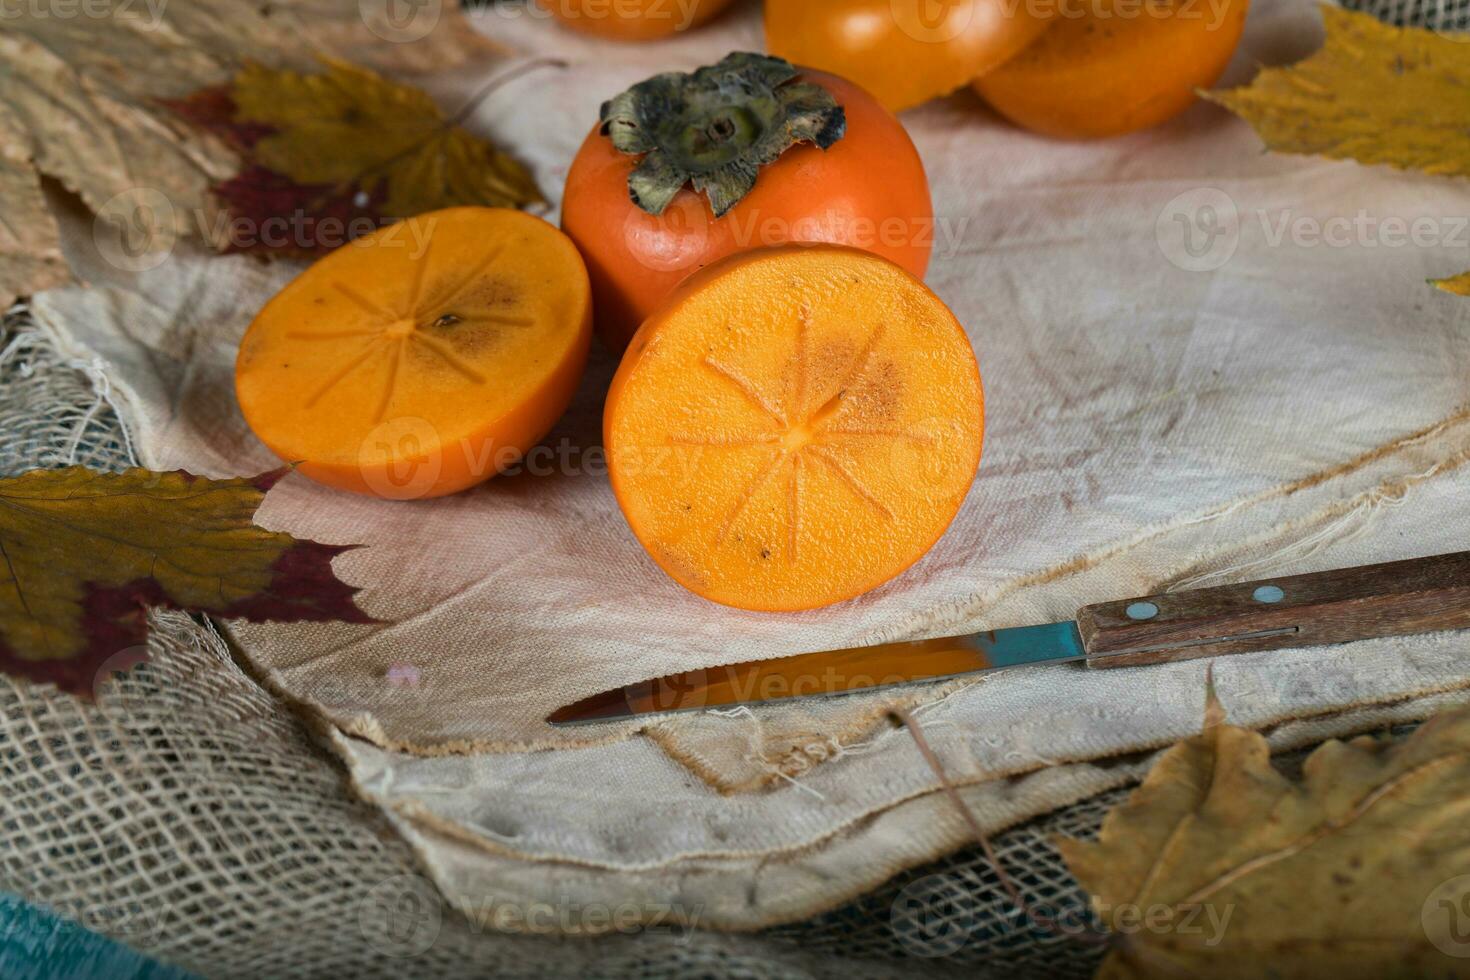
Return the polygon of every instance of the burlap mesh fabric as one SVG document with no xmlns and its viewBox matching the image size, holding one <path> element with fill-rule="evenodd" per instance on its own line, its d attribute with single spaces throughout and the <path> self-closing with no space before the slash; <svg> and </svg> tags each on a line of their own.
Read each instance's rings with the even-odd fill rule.
<svg viewBox="0 0 1470 980">
<path fill-rule="evenodd" d="M 555 976 L 761 978 L 823 976 L 1085 976 L 1095 965 L 1101 949 L 1028 923 L 1012 908 L 990 863 L 974 848 L 899 876 L 869 896 L 808 922 L 745 937 L 659 930 L 589 941 L 496 935 L 439 905 L 431 892 L 389 887 L 389 897 L 418 894 L 423 906 L 384 935 L 383 883 L 422 882 L 413 855 L 376 810 L 351 796 L 336 760 L 316 745 L 312 732 L 241 667 L 209 623 L 179 614 L 155 615 L 148 663 L 110 681 L 94 706 L 0 677 L 0 887 L 201 975 L 227 977 L 398 977 Z M 90 364 L 65 361 L 17 308 L 7 315 L 0 336 L 0 473 L 75 464 L 115 469 L 134 464 L 125 429 L 108 400 L 105 379 Z M 1089 836 L 1125 791 L 1118 789 L 1000 834 L 994 843 L 1004 865 L 1033 906 L 1067 922 L 1084 923 L 1085 899 L 1048 842 L 1053 833 Z M 1440 0 L 1348 4 L 1398 22 L 1457 30 L 1470 26 L 1470 4 Z"/>
<path fill-rule="evenodd" d="M 1347 8 L 1367 12 L 1388 22 L 1407 26 L 1422 27 L 1447 32 L 1457 32 L 1470 31 L 1470 5 L 1460 0 L 1346 0 L 1341 5 Z"/>
</svg>

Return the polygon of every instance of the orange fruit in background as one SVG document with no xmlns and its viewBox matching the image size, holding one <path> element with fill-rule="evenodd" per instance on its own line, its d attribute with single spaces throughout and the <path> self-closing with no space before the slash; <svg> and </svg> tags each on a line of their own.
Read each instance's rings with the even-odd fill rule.
<svg viewBox="0 0 1470 980">
<path fill-rule="evenodd" d="M 765 31 L 769 51 L 794 62 L 857 80 L 888 109 L 896 112 L 953 92 L 1015 55 L 1042 34 L 1061 0 L 766 0 Z"/>
<path fill-rule="evenodd" d="M 591 291 L 583 262 L 567 237 L 541 219 L 514 210 L 465 207 L 428 213 L 388 226 L 339 249 L 304 270 L 260 311 L 242 339 L 235 372 L 238 401 L 253 432 L 273 451 L 313 480 L 342 489 L 389 498 L 422 498 L 452 493 L 487 479 L 514 462 L 547 433 L 567 408 L 583 371 L 590 345 Z"/>
<path fill-rule="evenodd" d="M 926 273 L 935 234 L 933 210 L 922 161 L 902 125 L 859 86 L 830 74 L 803 70 L 796 82 L 811 82 L 829 91 L 846 112 L 846 133 L 825 151 L 807 143 L 794 146 L 760 169 L 753 189 L 723 217 L 715 218 L 706 197 L 686 186 L 659 217 L 645 212 L 630 200 L 628 180 L 640 158 L 618 151 L 598 126 L 588 136 L 569 169 L 562 206 L 562 227 L 583 252 L 593 284 L 598 335 L 611 350 L 621 351 L 641 324 L 684 277 L 734 252 L 792 241 L 828 242 L 865 248 L 894 261 L 918 278 Z"/>
<path fill-rule="evenodd" d="M 901 573 L 929 550 L 953 520 L 973 480 L 982 450 L 983 404 L 980 375 L 968 337 L 952 313 L 925 285 L 900 267 L 868 252 L 828 245 L 786 246 L 737 254 L 691 277 L 637 333 L 614 378 L 604 414 L 604 438 L 614 493 L 635 535 L 660 567 L 684 587 L 712 601 L 750 610 L 785 611 L 824 606 L 860 595 Z"/>
<path fill-rule="evenodd" d="M 1060 0 L 1063 12 L 1040 39 L 1016 57 L 975 81 L 975 88 L 1001 115 L 1034 132 L 1065 138 L 1098 138 L 1124 134 L 1157 125 L 1184 111 L 1195 102 L 1197 89 L 1210 87 L 1228 67 L 1243 31 L 1250 0 L 1224 0 L 1218 5 L 1191 0 Z"/>
<path fill-rule="evenodd" d="M 534 0 L 543 10 L 547 10 L 563 24 L 581 32 L 618 41 L 646 41 L 660 39 L 698 26 L 709 20 L 729 6 L 732 0 Z"/>
</svg>

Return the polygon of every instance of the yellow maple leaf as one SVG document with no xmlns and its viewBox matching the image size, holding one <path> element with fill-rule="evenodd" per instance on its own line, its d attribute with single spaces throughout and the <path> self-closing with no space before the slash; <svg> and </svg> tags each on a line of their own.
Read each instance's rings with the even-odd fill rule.
<svg viewBox="0 0 1470 980">
<path fill-rule="evenodd" d="M 106 665 L 120 656 L 133 663 L 146 639 L 146 608 L 160 606 L 258 621 L 333 620 L 370 622 L 353 601 L 355 590 L 334 578 L 330 560 L 344 550 L 256 527 L 251 521 L 267 490 L 286 470 L 246 479 L 208 480 L 180 472 L 158 473 L 142 469 L 110 474 L 73 466 L 58 470 L 37 470 L 0 480 L 0 671 L 52 683 L 75 693 L 90 694 Z"/>
<path fill-rule="evenodd" d="M 1466 272 L 1459 275 L 1447 278 L 1429 280 L 1430 284 L 1446 292 L 1461 296 L 1470 296 L 1470 272 Z"/>
<path fill-rule="evenodd" d="M 430 97 L 419 89 L 389 81 L 369 70 L 333 59 L 322 74 L 307 74 L 249 64 L 236 76 L 230 93 L 237 108 L 236 123 L 270 126 L 274 131 L 260 139 L 251 150 L 255 162 L 300 184 L 356 187 L 369 194 L 386 184 L 382 213 L 395 219 L 460 205 L 516 207 L 543 200 L 530 175 L 520 164 L 444 117 Z"/>
<path fill-rule="evenodd" d="M 1305 762 L 1302 782 L 1293 782 L 1273 767 L 1265 737 L 1224 723 L 1212 694 L 1205 730 L 1166 752 L 1131 797 L 1107 816 L 1097 843 L 1063 840 L 1057 844 L 1113 935 L 1114 944 L 1098 975 L 1102 977 L 1338 978 L 1461 977 L 1469 975 L 1470 922 L 1470 825 L 1464 814 L 1470 795 L 1470 709 L 1441 715 L 1399 744 L 1367 737 L 1321 745 Z"/>
<path fill-rule="evenodd" d="M 1271 150 L 1417 169 L 1433 174 L 1470 176 L 1470 44 L 1419 28 L 1391 26 L 1370 15 L 1331 7 L 1322 7 L 1328 38 L 1319 53 L 1291 67 L 1263 69 L 1249 86 L 1206 95 L 1249 121 Z"/>
</svg>

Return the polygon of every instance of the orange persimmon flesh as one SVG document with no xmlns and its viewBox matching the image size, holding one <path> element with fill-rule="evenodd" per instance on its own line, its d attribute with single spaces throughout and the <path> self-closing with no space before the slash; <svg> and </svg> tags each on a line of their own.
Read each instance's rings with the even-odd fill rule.
<svg viewBox="0 0 1470 980">
<path fill-rule="evenodd" d="M 956 515 L 979 465 L 983 428 L 981 379 L 969 340 L 953 314 L 921 281 L 886 259 L 856 249 L 827 245 L 790 245 L 735 254 L 690 277 L 636 334 L 609 390 L 603 433 L 614 492 L 633 531 L 657 564 L 687 589 L 716 602 L 749 610 L 782 611 L 821 607 L 863 594 L 902 572 L 930 550 Z"/>
<path fill-rule="evenodd" d="M 1059 16 L 1039 39 L 1015 57 L 975 81 L 974 87 L 1002 115 L 1031 131 L 1063 138 L 1103 138 L 1141 130 L 1168 120 L 1193 105 L 1197 90 L 1214 84 L 1227 67 L 1243 33 L 1249 0 L 1228 0 L 1214 5 L 1182 0 L 1092 0 L 1076 13 Z"/>
<path fill-rule="evenodd" d="M 390 225 L 333 252 L 304 271 L 263 308 L 244 336 L 235 365 L 238 401 L 251 428 L 268 447 L 313 480 L 343 489 L 389 498 L 423 498 L 452 493 L 487 479 L 516 460 L 546 434 L 567 408 L 584 368 L 590 343 L 591 303 L 587 272 L 569 238 L 541 219 L 514 210 L 464 207 L 429 213 Z"/>
</svg>

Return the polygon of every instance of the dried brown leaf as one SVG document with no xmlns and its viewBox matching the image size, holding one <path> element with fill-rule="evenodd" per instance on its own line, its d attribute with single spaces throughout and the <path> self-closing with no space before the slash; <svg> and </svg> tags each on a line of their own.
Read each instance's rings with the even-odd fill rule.
<svg viewBox="0 0 1470 980">
<path fill-rule="evenodd" d="M 190 0 L 186 2 L 121 4 L 73 5 L 67 12 L 47 4 L 23 5 L 5 15 L 0 44 L 0 206 L 7 227 L 0 226 L 0 296 L 7 299 L 54 285 L 61 279 L 58 225 L 38 196 L 38 174 L 54 178 L 106 221 L 99 227 L 145 238 L 198 233 L 206 223 L 208 188 L 239 170 L 238 156 L 216 136 L 185 124 L 162 102 L 225 81 L 250 60 L 276 67 L 314 69 L 321 55 L 344 58 L 388 74 L 445 69 L 496 48 L 471 28 L 453 3 L 422 4 L 408 20 L 396 20 L 389 0 L 277 0 L 265 5 L 234 0 Z M 15 253 L 38 257 L 20 261 Z"/>
<path fill-rule="evenodd" d="M 1098 842 L 1059 841 L 1063 856 L 1115 936 L 1100 977 L 1175 977 L 1380 978 L 1470 975 L 1470 905 L 1470 824 L 1464 817 L 1470 798 L 1470 709 L 1439 716 L 1400 744 L 1368 737 L 1325 743 L 1306 760 L 1302 782 L 1291 781 L 1274 768 L 1264 736 L 1211 719 L 1204 731 L 1166 751 L 1134 795 L 1107 816 Z"/>
<path fill-rule="evenodd" d="M 71 277 L 62 253 L 58 229 L 47 208 L 38 174 L 18 148 L 23 145 L 18 123 L 0 107 L 0 311 L 20 296 L 65 283 Z"/>
</svg>

